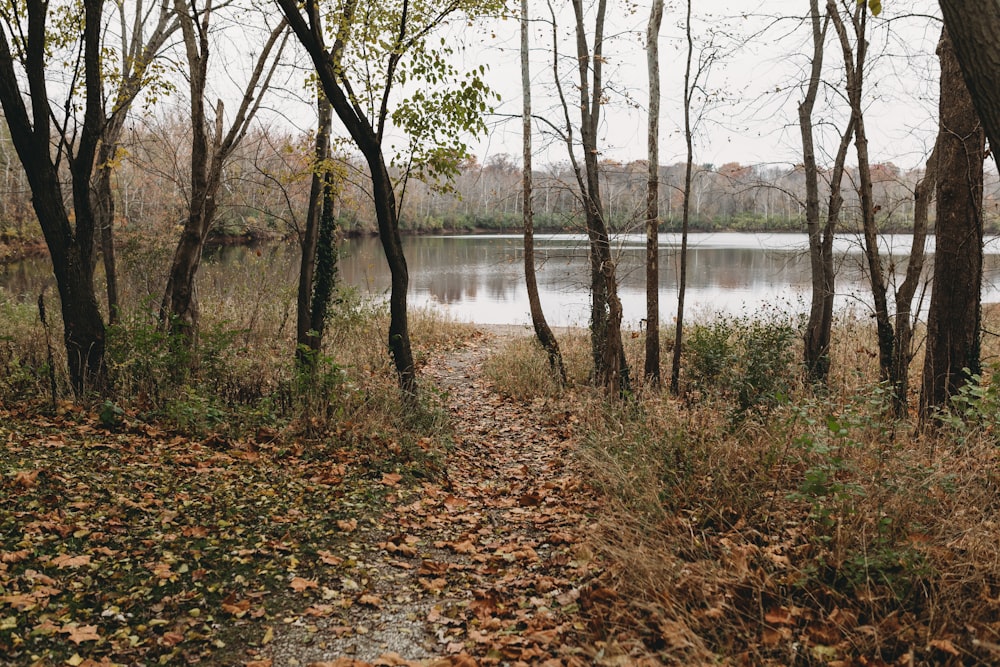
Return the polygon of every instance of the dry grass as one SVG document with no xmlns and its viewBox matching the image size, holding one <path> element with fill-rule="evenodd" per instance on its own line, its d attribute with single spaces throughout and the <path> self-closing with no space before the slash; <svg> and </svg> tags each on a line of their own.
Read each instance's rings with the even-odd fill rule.
<svg viewBox="0 0 1000 667">
<path fill-rule="evenodd" d="M 917 431 L 913 422 L 890 419 L 887 395 L 880 389 L 870 322 L 850 316 L 837 324 L 830 390 L 816 395 L 793 374 L 786 379 L 789 401 L 734 423 L 724 388 L 706 389 L 682 399 L 644 390 L 633 400 L 615 404 L 584 384 L 573 385 L 558 406 L 578 416 L 582 459 L 606 507 L 593 545 L 609 562 L 608 581 L 621 595 L 597 614 L 596 626 L 633 639 L 618 648 L 634 661 L 644 656 L 667 663 L 816 664 L 996 664 L 1000 656 L 993 648 L 1000 643 L 1000 493 L 1000 450 L 995 426 Z M 530 398 L 530 386 L 543 386 L 545 367 L 506 357 L 525 355 L 523 342 L 509 348 L 493 367 L 522 370 L 528 377 L 507 380 L 503 387 L 513 395 Z M 586 362 L 586 338 L 563 338 L 568 358 Z M 630 362 L 639 369 L 641 346 L 630 339 Z M 984 357 L 995 354 L 995 340 L 984 340 Z M 912 384 L 919 384 L 920 358 L 914 361 Z"/>
</svg>

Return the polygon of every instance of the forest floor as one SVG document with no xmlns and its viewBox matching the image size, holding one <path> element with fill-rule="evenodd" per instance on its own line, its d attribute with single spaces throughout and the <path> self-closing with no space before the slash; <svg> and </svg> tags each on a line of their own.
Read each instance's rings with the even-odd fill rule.
<svg viewBox="0 0 1000 667">
<path fill-rule="evenodd" d="M 481 376 L 481 365 L 502 337 L 477 331 L 456 350 L 432 357 L 422 372 L 425 391 L 438 391 L 451 419 L 450 445 L 437 455 L 433 475 L 386 463 L 398 445 L 389 441 L 350 446 L 352 424 L 345 423 L 321 445 L 305 444 L 265 429 L 246 442 L 181 437 L 135 419 L 107 429 L 96 414 L 67 403 L 44 417 L 19 406 L 0 406 L 0 651 L 4 665 L 200 664 L 269 667 L 302 666 L 538 664 L 549 665 L 636 664 L 600 638 L 595 616 L 616 594 L 600 584 L 601 566 L 585 540 L 598 502 L 574 461 L 573 417 L 498 396 Z"/>
</svg>

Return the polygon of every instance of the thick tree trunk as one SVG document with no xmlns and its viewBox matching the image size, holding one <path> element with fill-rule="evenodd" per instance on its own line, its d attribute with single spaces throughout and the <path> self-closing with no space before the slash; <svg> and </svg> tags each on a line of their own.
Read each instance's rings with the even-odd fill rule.
<svg viewBox="0 0 1000 667">
<path fill-rule="evenodd" d="M 544 316 L 539 297 L 535 268 L 533 217 L 532 160 L 531 116 L 531 95 L 528 46 L 529 20 L 527 0 L 521 0 L 520 35 L 521 76 L 522 80 L 522 114 L 523 160 L 522 175 L 524 264 L 525 278 L 533 327 L 539 342 L 547 353 L 550 366 L 562 383 L 566 383 L 566 372 L 558 343 Z"/>
<path fill-rule="evenodd" d="M 63 203 L 62 188 L 57 166 L 51 155 L 51 112 L 46 86 L 47 3 L 31 0 L 26 5 L 28 29 L 20 58 L 25 68 L 30 110 L 26 106 L 20 90 L 21 81 L 14 68 L 14 59 L 5 33 L 0 30 L 0 99 L 11 136 L 32 192 L 32 203 L 50 253 L 61 302 L 65 344 L 71 385 L 78 395 L 88 390 L 103 391 L 106 383 L 105 348 L 105 327 L 98 305 L 93 282 L 94 219 L 89 189 L 97 145 L 103 121 L 99 63 L 102 4 L 99 0 L 84 0 L 84 80 L 86 91 L 83 126 L 69 161 L 72 182 L 75 228 Z"/>
<path fill-rule="evenodd" d="M 983 227 L 982 212 L 984 133 L 971 97 L 962 77 L 951 41 L 944 30 L 938 50 L 941 64 L 940 130 L 937 148 L 938 152 L 936 248 L 921 399 L 921 417 L 928 417 L 933 409 L 946 406 L 948 400 L 968 379 L 967 371 L 974 374 L 980 372 L 980 334 Z"/>
<path fill-rule="evenodd" d="M 995 161 L 1000 143 L 1000 41 L 996 38 L 1000 31 L 1000 3 L 995 0 L 939 0 L 946 28 L 951 37 L 954 50 L 975 108 L 989 138 Z"/>
<path fill-rule="evenodd" d="M 649 76 L 649 112 L 647 142 L 648 170 L 646 200 L 646 330 L 644 375 L 651 387 L 659 387 L 661 380 L 659 308 L 659 211 L 658 207 L 659 191 L 659 150 L 660 79 L 658 42 L 663 13 L 663 0 L 653 0 L 647 30 L 647 65 Z"/>
</svg>

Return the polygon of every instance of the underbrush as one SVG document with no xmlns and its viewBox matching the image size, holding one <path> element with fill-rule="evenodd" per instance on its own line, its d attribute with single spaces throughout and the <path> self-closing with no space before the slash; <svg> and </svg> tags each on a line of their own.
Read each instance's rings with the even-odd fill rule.
<svg viewBox="0 0 1000 667">
<path fill-rule="evenodd" d="M 597 632 L 633 638 L 616 649 L 625 660 L 648 656 L 674 664 L 710 663 L 832 665 L 995 664 L 1000 658 L 1000 524 L 995 520 L 1000 503 L 999 399 L 988 378 L 980 378 L 956 399 L 957 412 L 921 433 L 913 422 L 892 419 L 890 394 L 870 378 L 877 377 L 864 322 L 849 316 L 838 324 L 831 385 L 821 392 L 801 383 L 796 329 L 780 317 L 722 318 L 687 331 L 680 397 L 640 387 L 632 398 L 613 402 L 578 379 L 564 391 L 554 410 L 575 414 L 582 461 L 604 507 L 592 544 L 608 559 L 610 588 L 619 593 L 591 612 Z M 522 399 L 553 395 L 542 353 L 525 340 L 508 347 L 490 366 L 521 377 L 492 373 L 501 391 Z M 581 378 L 590 344 L 586 336 L 560 337 L 573 377 Z M 627 349 L 633 368 L 641 368 L 641 339 Z"/>
<path fill-rule="evenodd" d="M 263 437 L 306 442 L 333 437 L 363 451 L 375 468 L 405 467 L 416 475 L 433 475 L 438 468 L 439 447 L 428 447 L 427 442 L 447 443 L 449 426 L 438 396 L 427 386 L 415 401 L 400 410 L 400 393 L 387 348 L 388 312 L 381 302 L 362 297 L 348 287 L 340 290 L 329 314 L 324 347 L 311 366 L 295 364 L 294 297 L 290 287 L 264 282 L 250 270 L 245 280 L 214 280 L 209 272 L 203 285 L 202 321 L 194 350 L 163 329 L 157 315 L 158 302 L 148 296 L 123 308 L 119 322 L 107 328 L 107 361 L 111 390 L 104 396 L 85 399 L 82 404 L 109 428 L 122 429 L 135 422 L 146 423 L 226 448 Z M 0 294 L 0 317 L 5 322 L 0 337 L 0 403 L 42 413 L 64 412 L 70 398 L 61 328 L 57 305 L 49 304 L 48 328 L 42 326 L 36 304 L 16 301 Z M 469 329 L 428 312 L 415 312 L 410 315 L 411 334 L 418 366 L 434 351 L 459 343 Z"/>
</svg>

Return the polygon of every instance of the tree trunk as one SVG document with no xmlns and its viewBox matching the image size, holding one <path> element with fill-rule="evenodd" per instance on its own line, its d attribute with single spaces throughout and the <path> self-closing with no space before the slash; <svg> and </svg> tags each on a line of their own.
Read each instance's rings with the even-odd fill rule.
<svg viewBox="0 0 1000 667">
<path fill-rule="evenodd" d="M 529 17 L 527 0 L 521 0 L 520 35 L 521 76 L 522 80 L 522 120 L 523 154 L 522 182 L 523 192 L 523 233 L 525 278 L 530 312 L 535 333 L 538 340 L 547 353 L 550 366 L 562 383 L 566 383 L 566 372 L 558 343 L 545 318 L 541 306 L 536 279 L 533 228 L 532 148 L 531 125 L 531 96 L 529 62 Z"/>
<path fill-rule="evenodd" d="M 1000 42 L 996 39 L 1000 31 L 1000 4 L 994 0 L 941 0 L 940 4 L 946 28 L 952 39 L 952 44 L 974 106 L 989 138 L 995 161 L 1000 141 Z"/>
<path fill-rule="evenodd" d="M 313 301 L 318 248 L 325 207 L 328 177 L 326 161 L 329 157 L 332 120 L 332 108 L 320 90 L 317 95 L 317 112 L 318 116 L 312 168 L 311 183 L 305 229 L 300 240 L 301 256 L 297 297 L 296 358 L 300 365 L 313 362 L 322 344 L 322 321 L 318 329 L 313 326 Z"/>
<path fill-rule="evenodd" d="M 859 190 L 864 240 L 864 249 L 873 301 L 876 324 L 879 361 L 881 379 L 895 385 L 896 378 L 892 376 L 895 338 L 892 321 L 888 307 L 888 287 L 878 245 L 878 233 L 873 200 L 871 172 L 863 110 L 863 77 L 867 48 L 866 36 L 867 8 L 866 3 L 859 3 L 852 17 L 856 43 L 855 50 L 851 48 L 846 30 L 834 0 L 828 0 L 827 10 L 837 32 L 842 48 L 846 72 L 848 99 L 851 107 L 860 184 Z"/>
<path fill-rule="evenodd" d="M 647 144 L 648 166 L 646 201 L 646 329 L 644 374 L 651 387 L 659 387 L 661 380 L 659 308 L 659 246 L 658 242 L 659 224 L 659 150 L 660 79 L 658 42 L 663 13 L 663 0 L 653 0 L 647 30 L 647 64 L 649 76 L 649 110 Z"/>
<path fill-rule="evenodd" d="M 670 387 L 672 393 L 677 396 L 680 391 L 681 356 L 683 341 L 683 324 L 686 289 L 687 257 L 687 245 L 690 222 L 690 205 L 692 184 L 693 150 L 692 128 L 690 115 L 693 92 L 691 77 L 691 69 L 694 47 L 691 28 L 691 16 L 692 0 L 687 0 L 685 30 L 687 52 L 684 82 L 684 132 L 686 147 L 686 162 L 683 194 L 681 240 L 678 273 L 678 299 L 672 356 Z"/>
<path fill-rule="evenodd" d="M 926 238 L 928 227 L 928 210 L 936 185 L 939 152 L 936 145 L 927 162 L 924 176 L 916 185 L 914 191 L 914 218 L 912 244 L 905 277 L 896 292 L 895 339 L 892 375 L 894 383 L 894 404 L 896 416 L 900 418 L 906 417 L 908 413 L 909 377 L 909 366 L 913 356 L 912 342 L 915 317 L 912 316 L 913 298 L 919 285 L 924 265 Z"/>
<path fill-rule="evenodd" d="M 834 284 L 832 260 L 827 263 L 825 238 L 831 237 L 837 220 L 828 215 L 826 230 L 821 222 L 819 195 L 819 178 L 815 152 L 812 117 L 821 79 L 825 39 L 829 19 L 821 20 L 818 0 L 810 0 L 810 13 L 813 43 L 810 76 L 805 97 L 798 107 L 799 124 L 803 150 L 803 161 L 806 190 L 806 225 L 808 234 L 811 281 L 811 305 L 804 337 L 804 362 L 808 381 L 821 384 L 826 384 L 830 366 L 829 349 L 831 339 Z"/>
<path fill-rule="evenodd" d="M 310 55 L 327 98 L 369 166 L 379 235 L 391 274 L 390 303 L 390 319 L 388 343 L 400 386 L 405 396 L 415 397 L 417 389 L 416 375 L 409 334 L 406 305 L 406 296 L 408 288 L 408 272 L 400 237 L 395 195 L 381 147 L 381 136 L 375 132 L 372 124 L 351 101 L 340 80 L 345 71 L 338 63 L 340 45 L 328 51 L 323 41 L 323 29 L 317 2 L 311 0 L 301 3 L 297 0 L 276 0 L 299 40 Z M 307 13 L 304 18 L 300 6 Z"/>
<path fill-rule="evenodd" d="M 983 228 L 982 209 L 984 133 L 969 92 L 960 73 L 959 65 L 947 31 L 943 31 L 938 51 L 941 64 L 939 171 L 937 179 L 937 212 L 935 265 L 929 314 L 926 352 L 921 397 L 921 416 L 927 418 L 935 408 L 945 407 L 948 399 L 968 380 L 968 374 L 980 372 L 980 331 Z"/>
<path fill-rule="evenodd" d="M 224 106 L 222 100 L 217 100 L 213 130 L 209 132 L 205 100 L 210 45 L 209 38 L 213 8 L 212 0 L 207 0 L 200 11 L 194 11 L 201 23 L 196 23 L 183 0 L 174 0 L 187 57 L 192 131 L 190 196 L 186 221 L 173 257 L 161 310 L 161 317 L 172 332 L 180 336 L 188 347 L 196 346 L 199 317 L 199 308 L 195 281 L 205 243 L 214 220 L 218 205 L 216 198 L 222 182 L 222 166 L 245 135 L 267 89 L 285 41 L 280 39 L 286 28 L 283 21 L 273 28 L 258 57 L 231 126 L 227 132 L 223 132 Z M 276 56 L 265 76 L 265 65 L 273 52 Z"/>
<path fill-rule="evenodd" d="M 105 326 L 98 306 L 93 280 L 94 218 L 88 191 L 103 119 L 100 62 L 102 7 L 100 0 L 85 0 L 83 33 L 85 101 L 83 124 L 75 145 L 62 144 L 67 151 L 76 150 L 69 158 L 75 220 L 74 228 L 64 203 L 57 163 L 51 156 L 51 112 L 46 82 L 47 3 L 31 0 L 25 4 L 28 26 L 20 59 L 23 64 L 31 110 L 26 107 L 6 33 L 0 29 L 0 98 L 13 143 L 25 172 L 32 194 L 32 203 L 50 253 L 60 297 L 70 381 L 77 396 L 88 390 L 103 391 L 106 385 L 105 346 Z"/>
<path fill-rule="evenodd" d="M 106 132 L 98 156 L 97 172 L 93 187 L 93 202 L 95 221 L 99 234 L 99 240 L 105 274 L 109 324 L 116 324 L 119 316 L 119 300 L 117 274 L 113 232 L 113 225 L 115 210 L 111 179 L 118 146 L 116 137 L 110 142 Z"/>
<path fill-rule="evenodd" d="M 616 268 L 611 252 L 609 235 L 600 194 L 600 180 L 597 141 L 602 93 L 603 39 L 606 0 L 599 0 L 595 22 L 593 56 L 588 48 L 583 13 L 583 0 L 572 0 L 576 22 L 576 41 L 580 88 L 581 138 L 585 166 L 583 195 L 591 266 L 592 310 L 592 351 L 595 367 L 595 380 L 613 394 L 622 394 L 630 389 L 629 370 L 625 359 L 621 335 L 622 307 L 617 291 Z"/>
</svg>

